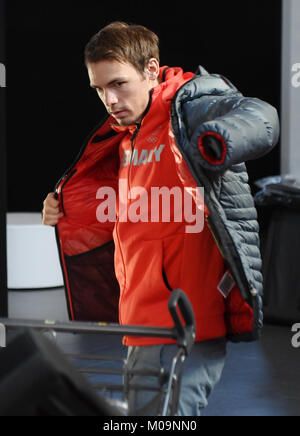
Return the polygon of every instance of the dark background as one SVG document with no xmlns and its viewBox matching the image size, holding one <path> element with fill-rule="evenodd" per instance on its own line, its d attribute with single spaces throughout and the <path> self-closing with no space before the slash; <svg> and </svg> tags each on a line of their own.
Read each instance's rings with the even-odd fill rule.
<svg viewBox="0 0 300 436">
<path fill-rule="evenodd" d="M 195 71 L 199 63 L 212 73 L 219 73 L 227 76 L 244 95 L 261 98 L 272 104 L 280 111 L 281 48 L 281 0 L 235 0 L 202 2 L 150 2 L 136 1 L 108 2 L 87 0 L 83 1 L 28 1 L 8 0 L 6 18 L 7 54 L 7 88 L 8 211 L 39 211 L 48 192 L 52 191 L 56 182 L 76 156 L 86 136 L 105 114 L 103 107 L 94 90 L 90 89 L 87 73 L 83 61 L 83 50 L 90 37 L 110 21 L 119 20 L 145 25 L 158 34 L 161 40 L 161 65 L 180 66 L 186 70 Z M 247 164 L 251 182 L 263 177 L 280 173 L 280 146 L 265 158 Z"/>
</svg>

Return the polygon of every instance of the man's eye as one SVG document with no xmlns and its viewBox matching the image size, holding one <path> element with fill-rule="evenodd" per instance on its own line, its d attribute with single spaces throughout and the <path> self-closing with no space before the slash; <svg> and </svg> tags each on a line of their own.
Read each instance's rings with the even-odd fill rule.
<svg viewBox="0 0 300 436">
<path fill-rule="evenodd" d="M 125 82 L 116 82 L 116 85 L 118 88 L 123 87 L 121 86 L 125 84 Z"/>
</svg>

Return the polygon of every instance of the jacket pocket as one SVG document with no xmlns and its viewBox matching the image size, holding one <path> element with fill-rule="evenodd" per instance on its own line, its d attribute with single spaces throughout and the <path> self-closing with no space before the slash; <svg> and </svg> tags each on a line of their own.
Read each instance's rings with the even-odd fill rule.
<svg viewBox="0 0 300 436">
<path fill-rule="evenodd" d="M 172 293 L 173 289 L 170 285 L 168 281 L 167 275 L 163 264 L 162 269 L 162 277 L 166 287 L 167 287 Z"/>
<path fill-rule="evenodd" d="M 182 280 L 183 255 L 184 241 L 185 235 L 179 234 L 163 239 L 162 242 L 162 277 L 165 285 L 168 290 L 171 291 L 180 287 Z"/>
</svg>

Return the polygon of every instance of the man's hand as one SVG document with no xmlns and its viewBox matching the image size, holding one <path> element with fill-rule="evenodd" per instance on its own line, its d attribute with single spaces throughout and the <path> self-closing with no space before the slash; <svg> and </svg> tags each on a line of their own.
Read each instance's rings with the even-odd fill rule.
<svg viewBox="0 0 300 436">
<path fill-rule="evenodd" d="M 44 225 L 55 226 L 58 222 L 61 217 L 63 217 L 63 213 L 61 212 L 60 211 L 59 205 L 59 201 L 55 199 L 55 197 L 54 193 L 49 193 L 43 204 L 44 206 L 42 213 L 43 215 L 43 223 Z"/>
</svg>

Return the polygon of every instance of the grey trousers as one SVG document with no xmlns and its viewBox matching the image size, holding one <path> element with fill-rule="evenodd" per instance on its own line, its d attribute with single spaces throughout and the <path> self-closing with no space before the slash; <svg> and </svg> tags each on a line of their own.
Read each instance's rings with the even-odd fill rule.
<svg viewBox="0 0 300 436">
<path fill-rule="evenodd" d="M 220 379 L 223 371 L 226 357 L 226 338 L 222 338 L 214 340 L 195 343 L 191 353 L 184 362 L 177 416 L 200 416 L 202 409 L 206 407 L 208 403 L 208 397 Z M 178 350 L 178 345 L 162 345 L 135 347 L 129 347 L 128 351 L 127 364 L 128 370 L 147 371 L 159 371 L 162 367 L 169 371 L 171 367 L 172 360 Z M 134 416 L 154 416 L 159 414 L 158 407 L 160 404 L 160 399 L 157 392 L 145 389 L 129 390 L 128 401 L 129 415 Z M 151 387 L 158 387 L 158 377 L 151 375 L 135 374 L 130 377 L 130 384 L 135 385 Z"/>
</svg>

